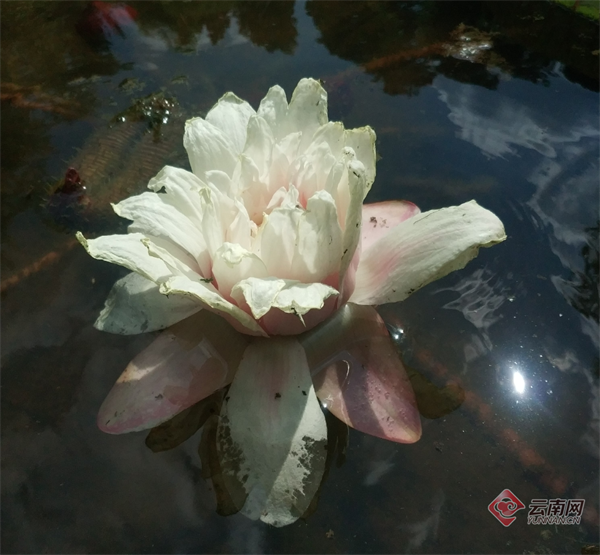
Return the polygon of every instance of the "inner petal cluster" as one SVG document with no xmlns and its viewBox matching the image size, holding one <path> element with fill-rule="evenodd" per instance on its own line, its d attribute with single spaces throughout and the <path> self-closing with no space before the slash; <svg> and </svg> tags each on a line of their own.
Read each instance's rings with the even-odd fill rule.
<svg viewBox="0 0 600 555">
<path fill-rule="evenodd" d="M 127 260 L 117 262 L 155 282 L 163 294 L 185 295 L 196 300 L 200 305 L 233 318 L 243 331 L 261 334 L 302 332 L 306 324 L 303 315 L 328 307 L 321 319 L 326 318 L 337 303 L 327 299 L 349 297 L 352 279 L 342 296 L 346 274 L 357 266 L 350 263 L 360 241 L 360 207 L 375 177 L 374 133 L 369 127 L 347 131 L 341 123 L 327 122 L 327 94 L 316 80 L 302 79 L 288 104 L 283 88 L 272 87 L 256 111 L 233 93 L 226 93 L 204 118 L 194 118 L 186 122 L 184 141 L 192 171 L 166 166 L 149 184 L 150 191 L 127 199 L 114 206 L 116 213 L 132 221 L 128 233 L 143 236 Z M 153 257 L 164 264 L 149 273 L 144 257 Z M 91 239 L 86 245 L 101 258 L 108 259 L 111 254 L 98 252 Z M 110 243 L 132 242 L 122 236 L 111 236 Z M 270 313 L 270 327 L 260 320 Z M 256 321 L 248 325 L 248 315 Z"/>
</svg>

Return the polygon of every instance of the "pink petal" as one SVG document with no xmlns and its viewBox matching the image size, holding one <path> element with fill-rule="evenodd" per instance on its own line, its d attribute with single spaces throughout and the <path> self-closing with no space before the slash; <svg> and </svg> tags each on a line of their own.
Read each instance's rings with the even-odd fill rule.
<svg viewBox="0 0 600 555">
<path fill-rule="evenodd" d="M 386 235 L 389 231 L 400 223 L 413 216 L 420 213 L 420 209 L 412 202 L 400 200 L 401 201 L 387 201 L 363 205 L 362 214 L 362 247 L 365 251 L 376 241 Z"/>
<path fill-rule="evenodd" d="M 421 437 L 421 423 L 412 386 L 383 321 L 372 307 L 355 305 L 349 302 L 325 323 L 301 338 L 313 376 L 313 381 L 319 398 L 335 416 L 357 430 L 382 438 L 402 443 L 414 443 Z"/>
<path fill-rule="evenodd" d="M 153 343 L 132 360 L 111 390 L 101 406 L 97 420 L 99 428 L 104 432 L 117 434 L 151 428 L 167 420 L 231 382 L 249 340 L 246 336 L 235 331 L 221 318 L 206 310 L 202 311 L 162 332 Z"/>
<path fill-rule="evenodd" d="M 431 211 L 416 215 L 400 223 L 362 252 L 356 275 L 356 287 L 350 299 L 353 303 L 365 305 L 376 305 L 403 300 L 422 287 L 458 269 L 462 269 L 471 260 L 476 257 L 481 247 L 489 247 L 506 240 L 506 234 L 502 223 L 496 215 L 480 206 L 473 200 L 460 205 Z"/>
</svg>

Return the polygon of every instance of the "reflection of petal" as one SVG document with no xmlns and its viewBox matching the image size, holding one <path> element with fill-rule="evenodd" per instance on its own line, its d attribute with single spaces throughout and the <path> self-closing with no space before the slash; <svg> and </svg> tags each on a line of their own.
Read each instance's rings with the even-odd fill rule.
<svg viewBox="0 0 600 555">
<path fill-rule="evenodd" d="M 421 424 L 413 391 L 405 370 L 396 352 L 383 321 L 372 307 L 348 304 L 326 323 L 304 337 L 303 341 L 319 398 L 335 416 L 360 431 L 382 438 L 403 443 L 412 443 L 418 440 L 421 434 Z"/>
<path fill-rule="evenodd" d="M 257 338 L 248 346 L 222 409 L 217 437 L 221 468 L 227 488 L 236 506 L 243 504 L 242 512 L 251 518 L 261 520 L 278 527 L 292 523 L 304 513 L 317 490 L 324 472 L 327 434 L 325 419 L 314 392 L 305 353 L 295 338 L 274 338 L 267 340 Z"/>
<path fill-rule="evenodd" d="M 218 414 L 226 389 L 227 388 L 223 388 L 176 415 L 167 421 L 151 429 L 145 441 L 147 447 L 154 452 L 159 452 L 173 449 L 188 439 L 198 431 L 205 423 L 211 415 Z"/>
<path fill-rule="evenodd" d="M 370 246 L 376 241 L 386 235 L 396 226 L 403 221 L 411 217 L 420 213 L 420 209 L 414 204 L 408 201 L 387 201 L 369 204 L 364 204 L 362 208 L 362 247 L 363 251 L 367 251 Z"/>
<path fill-rule="evenodd" d="M 437 539 L 441 509 L 445 501 L 445 493 L 440 489 L 434 494 L 431 505 L 431 512 L 430 516 L 423 520 L 412 524 L 403 525 L 402 527 L 408 529 L 412 536 L 405 552 L 409 553 L 416 549 L 420 548 L 428 538 Z"/>
<path fill-rule="evenodd" d="M 427 284 L 446 275 L 452 271 L 462 268 L 477 255 L 480 247 L 489 247 L 507 238 L 501 221 L 491 212 L 481 207 L 474 200 L 458 206 L 429 211 L 412 217 L 397 226 L 362 253 L 356 277 L 356 288 L 351 298 L 352 302 L 372 305 L 400 301 Z"/>
<path fill-rule="evenodd" d="M 101 406 L 98 418 L 98 425 L 102 431 L 116 434 L 146 429 L 158 425 L 222 387 L 230 383 L 249 339 L 232 329 L 224 320 L 206 310 L 179 323 L 162 333 L 152 344 L 133 359 L 114 386 Z"/>
</svg>

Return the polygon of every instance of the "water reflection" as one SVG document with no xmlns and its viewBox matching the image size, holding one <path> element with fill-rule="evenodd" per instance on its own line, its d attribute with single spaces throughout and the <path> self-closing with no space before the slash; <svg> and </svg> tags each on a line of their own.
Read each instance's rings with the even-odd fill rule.
<svg viewBox="0 0 600 555">
<path fill-rule="evenodd" d="M 547 76 L 555 66 L 554 60 L 561 60 L 569 79 L 597 90 L 597 55 L 598 29 L 596 25 L 550 4 L 520 2 L 518 6 L 500 2 L 426 3 L 415 2 L 381 3 L 353 2 L 341 13 L 332 8 L 332 3 L 312 0 L 307 3 L 307 9 L 321 33 L 321 40 L 333 54 L 360 64 L 378 80 L 382 80 L 387 94 L 417 94 L 420 88 L 432 83 L 436 75 L 443 75 L 456 81 L 496 89 L 502 79 L 512 75 L 536 82 L 547 82 Z M 559 29 L 560 37 L 551 36 L 546 32 L 532 33 L 532 27 Z"/>
<path fill-rule="evenodd" d="M 427 541 L 436 541 L 440 522 L 440 514 L 443 506 L 446 500 L 443 490 L 438 490 L 434 495 L 431 502 L 431 515 L 419 522 L 412 524 L 404 525 L 409 530 L 411 537 L 408 542 L 405 549 L 405 553 L 411 553 L 420 548 Z"/>
<path fill-rule="evenodd" d="M 192 2 L 188 3 L 156 2 L 148 3 L 140 13 L 137 23 L 141 31 L 146 35 L 164 41 L 168 47 L 186 53 L 196 52 L 210 44 L 215 45 L 226 38 L 229 31 L 230 37 L 227 42 L 232 45 L 240 42 L 249 41 L 271 52 L 279 50 L 289 54 L 293 53 L 296 43 L 297 32 L 294 14 L 294 4 L 289 2 L 261 2 L 226 1 L 222 2 Z"/>
</svg>

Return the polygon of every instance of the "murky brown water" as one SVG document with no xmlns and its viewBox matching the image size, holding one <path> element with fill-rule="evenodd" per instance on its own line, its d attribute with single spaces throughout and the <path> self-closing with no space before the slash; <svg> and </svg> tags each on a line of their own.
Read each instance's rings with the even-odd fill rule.
<svg viewBox="0 0 600 555">
<path fill-rule="evenodd" d="M 136 2 L 128 6 L 81 2 L 2 2 L 2 551 L 8 553 L 251 553 L 578 553 L 588 544 L 598 543 L 598 440 L 600 411 L 598 389 L 598 25 L 553 4 L 518 2 L 308 3 L 275 2 Z M 85 227 L 89 233 L 119 232 L 124 226 L 109 210 L 109 203 L 144 189 L 148 179 L 166 163 L 186 166 L 181 127 L 188 116 L 203 115 L 229 89 L 255 105 L 275 82 L 290 92 L 301 77 L 322 78 L 329 93 L 330 118 L 351 128 L 369 124 L 377 131 L 380 159 L 370 201 L 407 198 L 425 210 L 475 199 L 504 220 L 509 240 L 482 254 L 465 269 L 428 286 L 401 304 L 381 307 L 381 313 L 396 333 L 407 363 L 439 386 L 455 384 L 466 392 L 463 405 L 443 418 L 423 420 L 423 438 L 415 445 L 393 444 L 352 431 L 345 465 L 331 470 L 314 515 L 287 528 L 273 529 L 238 515 L 226 518 L 216 515 L 214 493 L 201 477 L 197 435 L 173 450 L 154 455 L 144 444 L 145 433 L 109 436 L 97 431 L 94 418 L 104 396 L 129 360 L 152 340 L 152 334 L 125 338 L 98 332 L 91 326 L 120 270 L 90 258 L 73 240 L 73 227 Z M 581 525 L 527 525 L 527 509 L 506 529 L 488 511 L 488 504 L 506 487 L 526 504 L 538 498 L 586 499 Z M 47 205 L 48 191 L 58 188 L 69 166 L 75 167 L 86 188 L 85 200 L 59 221 Z M 166 116 L 164 98 L 174 103 Z"/>
</svg>

